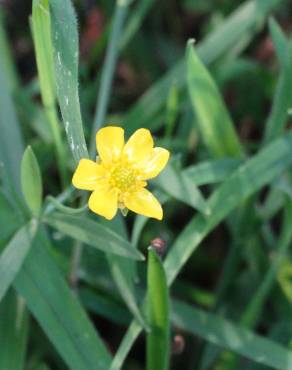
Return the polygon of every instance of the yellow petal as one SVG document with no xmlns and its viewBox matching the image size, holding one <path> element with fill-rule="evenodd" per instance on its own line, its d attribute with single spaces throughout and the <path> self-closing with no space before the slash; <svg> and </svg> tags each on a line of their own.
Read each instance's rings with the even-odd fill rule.
<svg viewBox="0 0 292 370">
<path fill-rule="evenodd" d="M 170 155 L 169 151 L 163 148 L 157 147 L 155 148 L 154 148 L 151 154 L 148 159 L 140 164 L 139 165 L 142 174 L 141 175 L 141 179 L 150 179 L 155 177 L 163 170 L 167 163 L 169 159 L 169 155 Z"/>
<path fill-rule="evenodd" d="M 111 220 L 115 215 L 117 211 L 118 203 L 118 194 L 116 191 L 110 190 L 105 187 L 99 189 L 94 191 L 91 195 L 89 199 L 88 205 L 89 207 L 93 212 L 98 214 L 104 217 L 109 220 Z"/>
<path fill-rule="evenodd" d="M 137 192 L 131 194 L 125 197 L 124 202 L 126 207 L 130 210 L 142 215 L 149 217 L 155 218 L 162 221 L 163 215 L 163 211 L 161 206 L 157 199 L 153 196 L 151 192 L 143 188 Z"/>
<path fill-rule="evenodd" d="M 124 130 L 120 127 L 109 126 L 101 129 L 97 132 L 96 137 L 96 144 L 99 155 L 104 162 L 109 162 L 116 159 L 121 155 L 124 145 Z"/>
<path fill-rule="evenodd" d="M 129 139 L 125 145 L 123 152 L 126 157 L 131 161 L 136 162 L 142 161 L 144 160 L 150 155 L 153 148 L 153 140 L 150 131 L 142 128 L 143 129 L 138 129 Z"/>
<path fill-rule="evenodd" d="M 99 165 L 95 162 L 88 159 L 81 159 L 75 172 L 72 179 L 72 183 L 76 188 L 86 190 L 94 190 L 96 187 L 99 180 L 103 177 L 104 173 L 103 167 Z"/>
</svg>

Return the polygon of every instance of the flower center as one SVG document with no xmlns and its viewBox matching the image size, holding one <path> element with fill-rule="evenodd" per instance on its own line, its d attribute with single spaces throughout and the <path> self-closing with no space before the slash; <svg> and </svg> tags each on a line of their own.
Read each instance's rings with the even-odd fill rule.
<svg viewBox="0 0 292 370">
<path fill-rule="evenodd" d="M 121 165 L 117 165 L 119 166 L 114 167 L 111 173 L 109 181 L 111 186 L 115 187 L 124 192 L 131 190 L 136 183 L 136 175 L 135 170 L 134 170 L 130 167 L 125 167 Z"/>
</svg>

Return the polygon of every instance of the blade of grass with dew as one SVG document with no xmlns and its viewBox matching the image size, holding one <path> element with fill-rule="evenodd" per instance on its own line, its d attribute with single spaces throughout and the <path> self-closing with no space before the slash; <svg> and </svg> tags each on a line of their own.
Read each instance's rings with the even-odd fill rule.
<svg viewBox="0 0 292 370">
<path fill-rule="evenodd" d="M 237 353 L 258 363 L 278 369 L 289 370 L 292 365 L 292 352 L 279 344 L 273 341 L 257 335 L 246 329 L 236 325 L 229 321 L 224 319 L 217 315 L 210 314 L 178 301 L 172 301 L 173 310 L 171 315 L 173 324 L 186 331 L 202 338 L 212 343 Z"/>
<path fill-rule="evenodd" d="M 151 8 L 154 2 L 154 0 L 140 0 L 142 1 L 138 1 L 132 11 L 126 26 L 122 34 L 121 40 L 120 43 L 120 49 L 123 50 L 132 39 L 135 35 L 136 33 L 139 29 L 145 17 Z"/>
<path fill-rule="evenodd" d="M 243 157 L 243 150 L 226 107 L 216 85 L 208 71 L 199 58 L 193 46 L 192 40 L 189 40 L 187 47 L 186 55 L 187 65 L 187 82 L 191 101 L 197 119 L 197 123 L 204 142 L 210 154 L 215 158 L 219 159 L 225 157 Z"/>
<path fill-rule="evenodd" d="M 89 218 L 63 214 L 58 212 L 54 212 L 45 218 L 45 222 L 62 233 L 95 248 L 99 249 L 107 253 L 111 253 L 138 260 L 142 260 L 144 259 L 143 255 L 128 242 L 110 229 L 90 219 Z"/>
<path fill-rule="evenodd" d="M 90 153 L 92 156 L 95 152 L 95 133 L 103 126 L 106 116 L 111 89 L 114 73 L 118 56 L 120 36 L 122 32 L 130 0 L 116 0 L 115 11 L 113 17 L 113 24 L 110 38 L 107 49 L 102 72 L 97 104 L 94 118 L 94 122 L 91 137 L 90 149 Z"/>
<path fill-rule="evenodd" d="M 0 368 L 4 370 L 24 370 L 27 345 L 28 329 L 28 315 L 22 299 L 19 299 L 13 290 L 9 290 L 0 304 L 0 346 L 1 350 L 0 361 Z"/>
<path fill-rule="evenodd" d="M 203 196 L 200 191 L 192 181 L 181 171 L 170 164 L 164 170 L 154 181 L 155 185 L 160 188 L 168 194 L 177 199 L 198 210 L 206 215 L 210 214 L 210 210 Z"/>
<path fill-rule="evenodd" d="M 51 15 L 51 37 L 54 50 L 54 62 L 55 76 L 57 91 L 57 95 L 60 107 L 69 145 L 76 163 L 82 158 L 88 158 L 88 153 L 84 135 L 80 107 L 78 88 L 78 68 L 79 44 L 78 37 L 77 22 L 74 9 L 70 0 L 49 0 Z M 70 36 L 70 42 L 67 41 Z"/>
<path fill-rule="evenodd" d="M 288 45 L 288 41 L 285 35 L 276 20 L 272 17 L 269 20 L 269 32 L 272 38 L 274 48 L 279 62 L 280 62 L 281 68 L 284 68 L 286 63 L 286 50 Z"/>
<path fill-rule="evenodd" d="M 209 232 L 215 227 L 234 209 L 246 199 L 275 178 L 292 165 L 292 134 L 291 132 L 268 145 L 256 155 L 250 159 L 231 174 L 221 186 L 215 191 L 207 202 L 212 212 L 209 217 L 199 215 L 195 216 L 184 229 L 175 241 L 166 258 L 165 265 L 168 281 L 171 284 L 183 266 L 196 248 Z"/>
<path fill-rule="evenodd" d="M 42 205 L 42 201 L 43 187 L 41 174 L 38 162 L 32 149 L 29 145 L 25 151 L 22 158 L 21 165 L 21 184 L 22 192 L 24 196 L 26 202 L 33 216 L 38 217 L 40 213 Z"/>
<path fill-rule="evenodd" d="M 285 125 L 288 120 L 289 107 L 291 110 L 292 102 L 292 39 L 287 45 L 285 56 L 285 62 L 282 68 L 278 81 L 274 98 L 271 112 L 269 116 L 266 124 L 265 131 L 264 143 L 270 142 L 272 140 L 280 136 L 284 132 Z"/>
<path fill-rule="evenodd" d="M 30 311 L 34 316 L 64 361 L 71 370 L 87 370 L 91 369 L 102 370 L 109 368 L 111 360 L 110 356 L 99 336 L 98 333 L 89 320 L 84 310 L 69 288 L 51 256 L 48 246 L 48 242 L 42 231 L 39 231 L 36 238 L 30 253 L 27 257 L 20 272 L 14 282 L 14 286 L 19 293 L 24 299 Z"/>
<path fill-rule="evenodd" d="M 264 22 L 266 15 L 278 5 L 280 4 L 282 0 L 263 0 L 259 1 L 246 1 L 233 12 L 222 24 L 206 37 L 203 41 L 199 43 L 197 49 L 199 58 L 207 65 L 212 63 L 231 48 L 239 42 L 241 38 L 245 36 L 247 32 L 256 33 Z M 146 127 L 152 130 L 159 128 L 163 123 L 164 115 L 160 115 L 161 119 L 157 120 L 155 118 L 158 113 L 164 109 L 171 86 L 175 83 L 179 94 L 186 91 L 186 80 L 180 77 L 184 75 L 185 67 L 184 57 L 159 80 L 154 84 L 143 94 L 141 98 L 130 110 L 123 120 L 128 124 L 124 127 L 130 134 L 136 129 L 140 127 Z"/>
<path fill-rule="evenodd" d="M 15 278 L 19 272 L 29 252 L 33 242 L 34 236 L 36 232 L 37 227 L 37 223 L 34 219 L 30 223 L 24 226 L 20 229 L 16 233 L 9 242 L 0 256 L 0 302 L 6 293 L 13 282 Z"/>
<path fill-rule="evenodd" d="M 1 59 L 0 61 L 0 129 L 1 133 L 0 138 L 0 158 L 1 170 L 4 174 L 3 178 L 5 187 L 11 191 L 14 189 L 15 195 L 20 194 L 20 166 L 22 155 L 24 150 L 24 146 L 19 124 L 8 83 L 7 74 Z M 11 143 L 13 143 L 13 150 L 11 150 Z"/>
<path fill-rule="evenodd" d="M 32 15 L 30 19 L 37 65 L 42 100 L 47 117 L 50 124 L 56 149 L 56 154 L 59 171 L 63 186 L 67 184 L 66 177 L 66 164 L 65 151 L 63 146 L 60 127 L 56 107 L 56 99 L 53 50 L 51 35 L 51 22 L 49 4 L 49 0 L 33 0 L 32 11 Z"/>
<path fill-rule="evenodd" d="M 151 329 L 146 338 L 147 360 L 147 370 L 167 370 L 169 365 L 170 345 L 170 335 L 169 312 L 169 303 L 168 290 L 165 272 L 160 258 L 153 249 L 149 249 L 148 254 L 147 283 L 147 291 L 146 306 L 148 322 Z"/>
</svg>

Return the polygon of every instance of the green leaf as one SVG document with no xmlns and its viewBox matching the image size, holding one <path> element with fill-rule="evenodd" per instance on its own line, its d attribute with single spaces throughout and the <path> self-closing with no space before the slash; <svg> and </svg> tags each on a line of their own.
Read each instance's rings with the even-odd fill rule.
<svg viewBox="0 0 292 370">
<path fill-rule="evenodd" d="M 148 254 L 147 285 L 147 297 L 146 301 L 148 322 L 150 326 L 151 330 L 147 335 L 147 370 L 168 370 L 170 351 L 170 335 L 169 312 L 169 298 L 165 272 L 160 258 L 153 249 L 149 249 Z"/>
<path fill-rule="evenodd" d="M 38 162 L 31 147 L 29 145 L 25 151 L 22 158 L 21 165 L 21 180 L 22 192 L 27 204 L 31 211 L 34 216 L 39 216 L 41 210 L 42 204 L 42 197 L 43 191 L 41 174 Z"/>
<path fill-rule="evenodd" d="M 199 210 L 206 215 L 210 214 L 210 210 L 203 196 L 200 191 L 189 177 L 185 175 L 182 171 L 173 167 L 172 165 L 168 165 L 155 181 L 155 184 L 168 194 L 194 208 Z"/>
<path fill-rule="evenodd" d="M 135 320 L 133 320 L 131 324 L 130 324 L 126 333 L 122 340 L 122 341 L 118 349 L 112 362 L 109 370 L 120 370 L 126 358 L 126 357 L 134 343 L 136 339 L 142 330 L 140 324 Z"/>
<path fill-rule="evenodd" d="M 119 48 L 120 36 L 122 32 L 130 1 L 126 0 L 116 0 L 115 13 L 114 11 L 112 29 L 108 46 L 106 52 L 106 54 L 101 75 L 100 87 L 99 89 L 98 98 L 94 120 L 93 128 L 91 138 L 90 149 L 90 153 L 94 155 L 96 148 L 96 139 L 95 141 L 96 131 L 98 130 L 104 125 L 104 121 L 106 117 L 106 114 L 110 96 L 112 83 L 119 52 Z"/>
<path fill-rule="evenodd" d="M 68 214 L 74 215 L 81 214 L 87 211 L 88 209 L 88 208 L 87 204 L 83 206 L 78 208 L 74 208 L 63 205 L 58 199 L 52 196 L 47 196 L 46 199 L 50 203 L 54 206 L 54 208 L 63 213 Z"/>
<path fill-rule="evenodd" d="M 259 30 L 261 24 L 265 17 L 276 5 L 280 4 L 282 0 L 273 0 L 261 1 L 255 0 L 245 2 L 240 6 L 218 27 L 203 40 L 198 46 L 198 54 L 201 60 L 207 65 L 212 63 L 230 49 L 238 44 L 248 34 L 252 34 Z M 130 110 L 124 120 L 127 124 L 125 128 L 128 132 L 132 132 L 140 127 L 146 127 L 152 130 L 161 127 L 165 115 L 157 116 L 159 112 L 162 112 L 165 106 L 171 86 L 175 83 L 179 94 L 186 91 L 186 79 L 182 78 L 185 72 L 185 64 L 183 58 L 161 78 L 156 83 L 152 85 L 136 104 Z"/>
<path fill-rule="evenodd" d="M 173 324 L 186 331 L 202 338 L 212 343 L 237 353 L 258 363 L 278 369 L 289 370 L 292 365 L 292 352 L 273 341 L 259 336 L 244 328 L 237 326 L 229 321 L 222 318 L 217 315 L 210 314 L 181 302 L 175 301 L 172 306 L 173 310 L 171 315 Z"/>
<path fill-rule="evenodd" d="M 183 172 L 188 178 L 190 178 L 193 183 L 198 186 L 209 184 L 217 183 L 225 180 L 242 162 L 241 160 L 233 159 L 223 159 L 211 161 L 201 162 L 196 165 L 185 168 Z"/>
<path fill-rule="evenodd" d="M 18 199 L 20 192 L 20 165 L 24 147 L 23 140 L 13 101 L 11 96 L 11 92 L 9 88 L 9 83 L 7 79 L 7 74 L 1 59 L 0 62 L 0 133 L 1 131 L 0 140 L 0 169 L 3 174 L 3 182 L 6 189 Z"/>
<path fill-rule="evenodd" d="M 275 49 L 277 57 L 280 63 L 282 69 L 284 67 L 286 63 L 286 50 L 288 45 L 288 41 L 285 35 L 276 20 L 272 17 L 269 20 L 269 31 L 271 35 L 273 41 L 273 45 Z"/>
<path fill-rule="evenodd" d="M 70 0 L 50 0 L 51 18 L 51 24 L 52 40 L 54 49 L 55 73 L 57 88 L 57 94 L 69 145 L 75 160 L 78 163 L 80 159 L 88 157 L 88 153 L 83 130 L 78 90 L 78 49 L 79 45 L 76 16 Z M 67 41 L 70 36 L 70 42 Z"/>
<path fill-rule="evenodd" d="M 24 370 L 24 365 L 26 352 L 28 331 L 28 314 L 23 301 L 10 289 L 0 304 L 0 370 Z"/>
<path fill-rule="evenodd" d="M 143 255 L 128 242 L 108 228 L 98 223 L 93 221 L 88 218 L 62 214 L 57 212 L 56 212 L 46 217 L 45 221 L 50 225 L 66 235 L 85 243 L 93 247 L 101 250 L 107 253 L 111 253 L 130 258 L 140 260 L 144 259 Z"/>
<path fill-rule="evenodd" d="M 186 56 L 187 62 L 187 80 L 190 97 L 197 119 L 197 123 L 204 142 L 209 152 L 215 158 L 230 157 L 242 157 L 243 151 L 229 114 L 216 85 L 211 76 L 199 58 L 193 46 L 191 39 L 188 43 Z"/>
<path fill-rule="evenodd" d="M 266 143 L 280 136 L 284 131 L 285 125 L 288 119 L 288 112 L 292 105 L 292 40 L 287 45 L 285 52 L 285 59 L 276 88 L 271 112 L 268 118 L 266 125 L 264 142 Z"/>
<path fill-rule="evenodd" d="M 64 186 L 66 182 L 66 159 L 61 136 L 61 132 L 56 107 L 56 90 L 54 70 L 54 66 L 53 49 L 51 37 L 51 22 L 49 4 L 49 0 L 33 0 L 31 23 L 31 27 L 32 31 L 36 57 L 42 99 L 46 114 L 51 127 L 56 149 L 56 155 L 60 173 Z"/>
<path fill-rule="evenodd" d="M 209 217 L 198 215 L 193 218 L 176 239 L 165 260 L 165 267 L 167 275 L 168 283 L 172 283 L 175 278 L 183 266 L 196 248 L 209 232 L 221 222 L 232 210 L 236 208 L 239 204 L 283 172 L 292 165 L 292 132 L 275 141 L 266 147 L 256 155 L 241 166 L 228 177 L 224 183 L 215 191 L 207 202 L 212 212 Z"/>
<path fill-rule="evenodd" d="M 0 303 L 4 296 L 20 270 L 30 250 L 37 227 L 37 223 L 33 219 L 30 223 L 22 227 L 13 237 L 4 250 L 0 256 Z"/>
<path fill-rule="evenodd" d="M 70 290 L 60 272 L 56 266 L 47 248 L 47 241 L 43 234 L 39 233 L 36 238 L 30 253 L 26 259 L 23 267 L 14 282 L 14 286 L 24 299 L 29 309 L 41 326 L 44 331 L 67 365 L 72 370 L 87 370 L 92 369 L 101 370 L 108 369 L 110 362 L 110 357 L 96 330 L 89 320 L 85 312 L 76 298 Z"/>
</svg>

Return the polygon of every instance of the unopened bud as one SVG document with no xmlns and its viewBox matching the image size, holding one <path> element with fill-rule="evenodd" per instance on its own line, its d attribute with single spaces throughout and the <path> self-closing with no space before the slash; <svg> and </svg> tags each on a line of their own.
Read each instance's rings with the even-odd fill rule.
<svg viewBox="0 0 292 370">
<path fill-rule="evenodd" d="M 166 243 L 163 239 L 159 238 L 156 238 L 152 240 L 150 244 L 151 244 L 151 246 L 157 253 L 157 254 L 161 256 L 164 255 L 164 254 L 166 250 Z"/>
<path fill-rule="evenodd" d="M 185 346 L 185 341 L 183 336 L 179 335 L 175 335 L 173 339 L 172 346 L 172 354 L 177 355 L 181 354 L 184 350 Z"/>
</svg>

